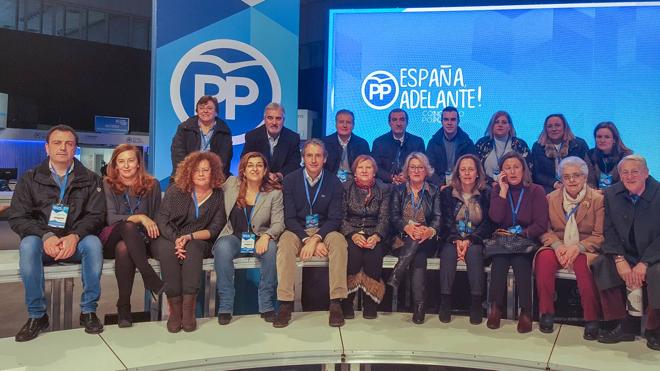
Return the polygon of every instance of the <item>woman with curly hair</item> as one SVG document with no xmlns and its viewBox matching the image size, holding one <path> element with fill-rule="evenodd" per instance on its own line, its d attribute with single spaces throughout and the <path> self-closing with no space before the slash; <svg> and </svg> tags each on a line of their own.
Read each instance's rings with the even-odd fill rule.
<svg viewBox="0 0 660 371">
<path fill-rule="evenodd" d="M 165 291 L 170 309 L 170 315 L 166 325 L 169 332 L 178 332 L 181 328 L 188 332 L 196 330 L 195 303 L 202 272 L 202 260 L 210 254 L 212 244 L 226 223 L 223 194 L 221 187 L 224 181 L 223 166 L 219 157 L 211 152 L 195 152 L 190 154 L 179 163 L 175 175 L 174 184 L 167 190 L 156 219 L 161 236 L 153 243 L 160 261 L 162 274 L 167 286 Z"/>
<path fill-rule="evenodd" d="M 153 220 L 160 204 L 161 194 L 159 183 L 146 172 L 141 150 L 134 145 L 122 144 L 114 150 L 107 168 L 107 175 L 104 179 L 104 189 L 107 208 L 107 226 L 101 233 L 100 237 L 104 244 L 104 258 L 115 259 L 115 272 L 118 288 L 118 299 L 117 303 L 119 327 L 132 327 L 130 300 L 136 268 L 140 271 L 145 288 L 159 295 L 165 287 L 164 283 L 148 262 L 149 246 L 151 241 L 159 236 L 158 226 Z"/>
</svg>

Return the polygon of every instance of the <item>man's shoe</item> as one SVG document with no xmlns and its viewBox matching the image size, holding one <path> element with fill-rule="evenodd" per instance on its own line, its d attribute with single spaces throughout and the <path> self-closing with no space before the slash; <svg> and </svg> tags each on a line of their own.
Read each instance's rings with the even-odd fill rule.
<svg viewBox="0 0 660 371">
<path fill-rule="evenodd" d="M 501 315 L 501 311 L 497 304 L 493 303 L 492 303 L 488 314 L 487 321 L 487 327 L 490 329 L 497 329 L 500 327 Z"/>
<path fill-rule="evenodd" d="M 232 316 L 232 314 L 228 313 L 221 313 L 219 314 L 218 315 L 218 323 L 221 325 L 227 325 L 231 322 Z"/>
<path fill-rule="evenodd" d="M 517 330 L 520 333 L 527 333 L 531 331 L 532 329 L 532 321 L 531 316 L 529 312 L 525 310 L 521 310 L 521 312 L 518 319 Z"/>
<path fill-rule="evenodd" d="M 291 320 L 291 314 L 293 310 L 293 302 L 284 301 L 280 301 L 279 310 L 273 323 L 273 327 L 278 328 L 283 328 L 289 325 L 289 321 Z"/>
<path fill-rule="evenodd" d="M 329 308 L 329 326 L 334 327 L 340 327 L 345 324 L 344 315 L 342 311 L 342 306 L 338 300 L 331 300 Z"/>
<path fill-rule="evenodd" d="M 92 334 L 98 334 L 103 332 L 103 326 L 101 322 L 94 311 L 89 313 L 80 313 L 80 325 L 85 327 L 85 333 Z"/>
<path fill-rule="evenodd" d="M 608 331 L 603 331 L 599 334 L 598 338 L 598 342 L 607 344 L 611 344 L 618 343 L 624 341 L 635 341 L 635 334 L 625 331 L 623 321 L 619 321 L 619 323 L 612 329 Z"/>
<path fill-rule="evenodd" d="M 416 324 L 423 324 L 425 320 L 425 302 L 421 302 L 419 303 L 414 304 L 413 316 L 412 317 L 412 322 Z"/>
<path fill-rule="evenodd" d="M 554 330 L 554 314 L 548 313 L 544 314 L 541 314 L 539 321 L 539 330 L 544 333 L 552 333 Z"/>
<path fill-rule="evenodd" d="M 47 314 L 45 314 L 39 318 L 29 318 L 28 320 L 16 335 L 14 340 L 17 342 L 24 342 L 32 340 L 37 337 L 40 331 L 47 329 L 49 325 L 49 319 Z"/>
<path fill-rule="evenodd" d="M 264 321 L 269 323 L 273 323 L 276 317 L 276 312 L 271 310 L 260 314 L 260 317 L 264 319 Z"/>
<path fill-rule="evenodd" d="M 648 348 L 656 351 L 660 351 L 660 332 L 656 331 L 654 332 L 656 333 L 650 334 L 647 337 L 647 346 Z"/>
<path fill-rule="evenodd" d="M 586 340 L 590 341 L 597 340 L 599 332 L 599 322 L 597 321 L 588 321 L 585 323 L 583 337 Z"/>
</svg>

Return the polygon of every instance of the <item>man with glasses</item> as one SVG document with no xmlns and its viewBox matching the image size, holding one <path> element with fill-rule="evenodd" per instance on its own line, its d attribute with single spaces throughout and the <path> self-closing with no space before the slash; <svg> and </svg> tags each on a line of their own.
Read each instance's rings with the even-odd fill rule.
<svg viewBox="0 0 660 371">
<path fill-rule="evenodd" d="M 622 180 L 605 190 L 605 210 L 603 255 L 599 256 L 593 264 L 594 277 L 602 296 L 610 297 L 617 317 L 605 320 L 617 320 L 614 328 L 601 333 L 598 340 L 604 343 L 614 343 L 634 340 L 637 326 L 630 316 L 640 316 L 643 309 L 642 291 L 645 287 L 648 301 L 646 329 L 647 345 L 652 350 L 660 350 L 660 227 L 658 223 L 660 219 L 660 185 L 649 173 L 646 161 L 642 156 L 633 154 L 622 158 L 617 167 Z M 625 285 L 627 291 L 628 313 L 626 315 L 626 306 L 621 289 Z"/>
<path fill-rule="evenodd" d="M 408 116 L 407 112 L 401 109 L 393 109 L 388 116 L 388 120 L 391 131 L 382 135 L 374 140 L 372 155 L 376 161 L 378 168 L 377 177 L 386 183 L 391 183 L 397 185 L 405 183 L 405 177 L 400 174 L 405 160 L 410 153 L 415 152 L 424 152 L 424 144 L 423 139 L 406 131 L 408 124 Z"/>
</svg>

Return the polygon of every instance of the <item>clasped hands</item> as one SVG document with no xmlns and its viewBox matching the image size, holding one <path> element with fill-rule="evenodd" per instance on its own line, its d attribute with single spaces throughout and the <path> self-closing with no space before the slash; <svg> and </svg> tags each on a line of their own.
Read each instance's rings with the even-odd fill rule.
<svg viewBox="0 0 660 371">
<path fill-rule="evenodd" d="M 75 253 L 77 245 L 79 241 L 78 235 L 74 234 L 70 234 L 60 238 L 56 236 L 52 236 L 47 239 L 44 243 L 43 247 L 46 254 L 52 258 L 57 261 L 61 260 L 65 260 L 69 258 Z"/>
<path fill-rule="evenodd" d="M 412 239 L 420 243 L 432 238 L 435 233 L 433 229 L 429 227 L 423 225 L 407 224 L 404 228 L 404 232 Z"/>
</svg>

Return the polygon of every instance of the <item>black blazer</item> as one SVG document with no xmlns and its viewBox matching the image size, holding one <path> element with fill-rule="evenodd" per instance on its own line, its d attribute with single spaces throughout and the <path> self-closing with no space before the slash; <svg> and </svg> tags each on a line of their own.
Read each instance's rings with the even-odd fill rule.
<svg viewBox="0 0 660 371">
<path fill-rule="evenodd" d="M 453 171 L 453 169 L 447 169 L 447 157 L 444 142 L 444 132 L 442 128 L 436 132 L 430 140 L 427 147 L 426 154 L 429 160 L 430 164 L 434 169 L 434 173 L 429 179 L 433 184 L 440 185 L 445 183 L 445 174 L 446 170 Z M 477 154 L 476 148 L 473 142 L 467 134 L 458 126 L 457 132 L 453 140 L 455 143 L 455 160 L 466 154 Z"/>
<path fill-rule="evenodd" d="M 458 212 L 463 205 L 463 200 L 453 196 L 454 187 L 450 186 L 444 189 L 441 193 L 442 210 L 445 229 L 446 241 L 452 243 L 457 240 L 462 239 L 456 225 L 456 216 Z M 479 191 L 478 201 L 482 211 L 482 221 L 467 238 L 473 243 L 482 244 L 484 239 L 490 238 L 495 229 L 494 225 L 490 220 L 488 213 L 490 202 L 490 188 Z"/>
<path fill-rule="evenodd" d="M 241 156 L 249 152 L 260 152 L 268 159 L 269 165 L 269 169 L 271 173 L 281 173 L 285 176 L 295 170 L 300 168 L 301 159 L 300 150 L 300 138 L 299 134 L 285 127 L 283 127 L 277 144 L 274 149 L 272 159 L 270 155 L 270 147 L 267 135 L 266 127 L 263 125 L 245 134 L 245 144 Z"/>
<path fill-rule="evenodd" d="M 542 186 L 547 194 L 554 190 L 553 186 L 556 181 L 556 172 L 554 158 L 548 158 L 545 153 L 545 147 L 536 142 L 534 142 L 532 149 L 531 157 L 532 163 L 532 172 L 534 184 L 535 183 Z M 569 141 L 568 156 L 575 156 L 582 159 L 586 159 L 588 148 L 587 144 L 583 139 L 576 137 L 575 140 Z"/>
<path fill-rule="evenodd" d="M 171 149 L 172 169 L 172 177 L 174 177 L 177 165 L 189 154 L 196 151 L 199 151 L 201 143 L 201 135 L 198 123 L 198 116 L 194 115 L 179 125 L 172 141 Z M 226 123 L 220 119 L 216 117 L 216 124 L 214 132 L 211 139 L 210 147 L 210 151 L 216 153 L 221 159 L 224 169 L 225 175 L 228 176 L 230 172 L 230 166 L 233 153 L 232 140 L 232 135 L 230 130 Z"/>
<path fill-rule="evenodd" d="M 399 141 L 394 139 L 391 130 L 374 140 L 372 148 L 373 148 L 372 155 L 376 161 L 378 168 L 377 177 L 386 183 L 392 183 L 392 178 L 393 164 L 397 151 L 401 146 Z M 424 152 L 424 142 L 422 138 L 406 132 L 405 135 L 400 157 L 400 166 L 403 167 L 406 157 L 413 152 Z"/>
<path fill-rule="evenodd" d="M 325 145 L 328 155 L 324 168 L 329 172 L 336 174 L 339 168 L 342 154 L 342 149 L 336 132 L 321 139 Z M 347 148 L 349 167 L 351 167 L 356 157 L 363 154 L 368 155 L 370 154 L 369 144 L 366 140 L 354 134 L 353 133 L 347 146 Z"/>
<path fill-rule="evenodd" d="M 442 212 L 440 192 L 437 186 L 427 182 L 425 183 L 430 187 L 427 193 L 425 185 L 422 191 L 422 200 L 424 207 L 426 226 L 434 228 L 436 232 L 436 239 L 440 237 L 443 232 L 442 229 L 443 222 L 442 217 Z M 390 222 L 392 229 L 392 235 L 402 234 L 408 220 L 403 220 L 403 213 L 406 203 L 410 202 L 410 195 L 407 191 L 407 185 L 405 183 L 393 187 L 391 191 L 390 206 Z"/>
</svg>

